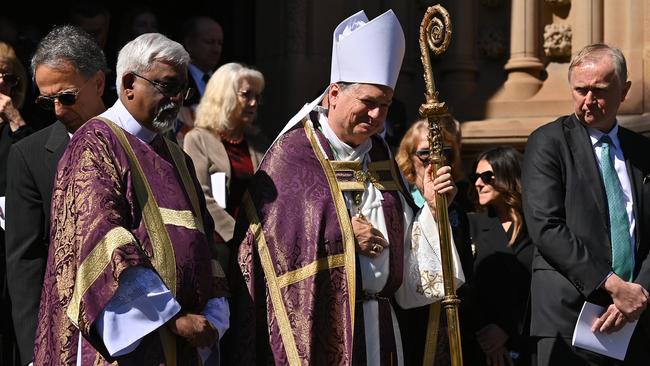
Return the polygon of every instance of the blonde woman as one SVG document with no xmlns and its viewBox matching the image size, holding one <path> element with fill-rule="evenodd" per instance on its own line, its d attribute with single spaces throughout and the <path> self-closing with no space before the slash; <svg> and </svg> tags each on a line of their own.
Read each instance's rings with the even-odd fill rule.
<svg viewBox="0 0 650 366">
<path fill-rule="evenodd" d="M 257 129 L 253 126 L 261 100 L 261 94 L 264 88 L 264 78 L 261 72 L 237 63 L 229 63 L 220 67 L 209 80 L 204 94 L 197 109 L 195 127 L 185 136 L 183 144 L 185 150 L 192 159 L 207 202 L 208 209 L 215 223 L 215 237 L 217 242 L 224 243 L 231 239 L 242 196 L 265 151 L 266 141 Z M 216 202 L 220 197 L 224 191 L 225 202 Z M 225 246 L 220 244 L 219 249 L 225 252 Z"/>
</svg>

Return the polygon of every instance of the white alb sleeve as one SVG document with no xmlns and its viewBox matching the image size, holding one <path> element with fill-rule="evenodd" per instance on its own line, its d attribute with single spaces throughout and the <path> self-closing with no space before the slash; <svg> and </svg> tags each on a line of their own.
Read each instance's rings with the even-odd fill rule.
<svg viewBox="0 0 650 366">
<path fill-rule="evenodd" d="M 121 274 L 117 291 L 98 317 L 96 323 L 97 329 L 110 355 L 114 357 L 127 354 L 135 350 L 143 337 L 163 325 L 181 310 L 181 306 L 174 298 L 172 294 L 155 272 L 148 268 L 138 266 L 127 269 Z"/>
<path fill-rule="evenodd" d="M 441 300 L 445 296 L 438 224 L 434 219 L 426 203 L 417 214 L 410 228 L 410 232 L 405 241 L 404 256 L 404 279 L 402 285 L 395 294 L 396 301 L 404 308 L 410 308 L 422 306 Z M 451 233 L 451 228 L 449 228 L 453 272 L 452 276 L 456 290 L 465 280 L 460 261 Z"/>
</svg>

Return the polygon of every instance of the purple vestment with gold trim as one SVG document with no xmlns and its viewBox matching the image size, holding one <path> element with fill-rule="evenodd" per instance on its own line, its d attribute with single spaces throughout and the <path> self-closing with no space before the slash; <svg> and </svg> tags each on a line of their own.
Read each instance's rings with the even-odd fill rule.
<svg viewBox="0 0 650 366">
<path fill-rule="evenodd" d="M 110 359 L 93 325 L 98 316 L 115 293 L 121 273 L 128 267 L 141 266 L 153 269 L 154 249 L 135 195 L 132 172 L 126 153 L 116 136 L 104 122 L 91 119 L 75 133 L 59 163 L 53 193 L 50 244 L 37 330 L 34 365 L 72 365 L 76 363 L 79 334 L 85 336 L 82 344 L 83 364 L 105 364 Z M 223 284 L 211 276 L 211 244 L 201 230 L 209 233 L 213 232 L 213 224 L 205 205 L 203 195 L 199 195 L 201 213 L 194 212 L 188 195 L 183 186 L 179 172 L 174 166 L 169 150 L 163 146 L 155 150 L 127 132 L 126 137 L 134 152 L 150 185 L 152 194 L 160 209 L 165 211 L 163 222 L 171 240 L 176 273 L 176 284 L 165 283 L 167 287 L 175 290 L 175 298 L 181 306 L 183 312 L 200 313 L 209 299 L 218 296 Z M 116 360 L 119 365 L 157 365 L 166 364 L 159 336 L 154 332 L 143 338 L 139 346 L 132 352 Z M 175 340 L 180 365 L 197 364 L 196 350 L 177 336 Z M 201 192 L 190 159 L 185 156 L 193 184 Z M 196 217 L 203 217 L 203 222 L 199 223 Z M 80 284 L 84 286 L 84 291 L 79 290 Z"/>
<path fill-rule="evenodd" d="M 290 364 L 292 357 L 287 350 L 293 348 L 289 343 L 295 343 L 294 361 L 307 365 L 338 365 L 365 364 L 365 351 L 363 330 L 362 295 L 359 287 L 355 301 L 355 330 L 351 326 L 349 291 L 350 287 L 341 258 L 344 254 L 344 237 L 327 177 L 304 129 L 300 126 L 281 136 L 267 153 L 249 188 L 251 205 L 259 221 L 259 227 L 243 214 L 239 216 L 231 246 L 234 258 L 228 275 L 231 292 L 231 327 L 225 341 L 229 342 L 223 349 L 227 356 L 227 363 L 242 365 L 269 364 Z M 382 192 L 388 233 L 392 243 L 390 247 L 391 265 L 389 278 L 383 292 L 376 295 L 390 300 L 402 283 L 404 234 L 403 208 L 397 191 Z M 276 312 L 278 305 L 274 298 L 273 281 L 277 286 L 283 309 L 287 316 L 289 340 L 282 335 L 284 324 Z M 274 274 L 272 279 L 264 273 L 264 257 L 259 254 L 259 245 L 267 247 Z M 384 145 L 377 140 L 370 154 L 385 160 L 390 157 Z M 317 130 L 315 135 L 330 160 L 333 156 L 326 138 Z M 381 323 L 391 324 L 390 308 L 386 314 L 380 310 Z M 344 205 L 345 220 L 351 220 Z M 385 331 L 393 338 L 391 325 Z M 355 272 L 352 277 L 355 282 L 359 281 Z"/>
</svg>

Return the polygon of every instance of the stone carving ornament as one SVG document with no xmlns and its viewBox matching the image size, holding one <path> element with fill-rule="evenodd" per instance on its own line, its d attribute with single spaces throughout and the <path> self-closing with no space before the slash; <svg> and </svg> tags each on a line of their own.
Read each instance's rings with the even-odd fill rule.
<svg viewBox="0 0 650 366">
<path fill-rule="evenodd" d="M 544 29 L 544 47 L 545 55 L 552 58 L 565 58 L 571 56 L 571 50 L 572 32 L 569 24 L 547 24 Z"/>
</svg>

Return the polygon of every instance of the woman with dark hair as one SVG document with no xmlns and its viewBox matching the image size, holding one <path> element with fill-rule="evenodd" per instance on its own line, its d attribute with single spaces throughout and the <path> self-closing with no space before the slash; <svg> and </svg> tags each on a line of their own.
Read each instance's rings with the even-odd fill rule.
<svg viewBox="0 0 650 366">
<path fill-rule="evenodd" d="M 479 212 L 470 216 L 470 230 L 476 253 L 474 265 L 473 308 L 476 312 L 475 320 L 477 341 L 485 355 L 486 364 L 494 366 L 528 365 L 530 361 L 530 351 L 528 335 L 529 295 L 533 246 L 527 232 L 523 217 L 521 191 L 521 165 L 522 155 L 512 147 L 496 147 L 480 154 L 473 165 L 473 173 L 471 179 L 476 189 L 470 192 Z"/>
</svg>

